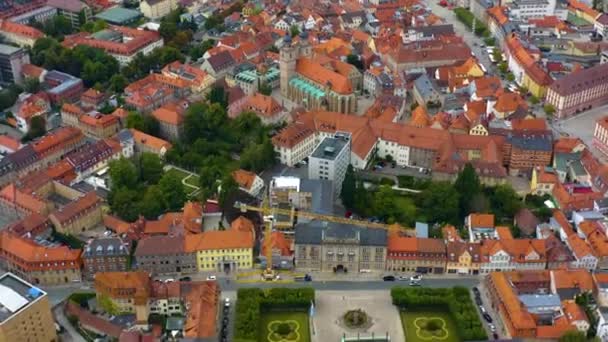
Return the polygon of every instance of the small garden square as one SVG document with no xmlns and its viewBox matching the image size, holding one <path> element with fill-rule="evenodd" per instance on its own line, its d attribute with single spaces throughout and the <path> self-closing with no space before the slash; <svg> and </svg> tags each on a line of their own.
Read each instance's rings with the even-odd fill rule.
<svg viewBox="0 0 608 342">
<path fill-rule="evenodd" d="M 400 312 L 401 319 L 406 337 L 407 342 L 456 342 L 461 341 L 452 317 L 450 314 L 438 311 L 432 311 L 428 310 L 422 311 L 408 311 Z"/>
<path fill-rule="evenodd" d="M 261 320 L 259 342 L 310 342 L 309 319 L 307 313 L 303 312 L 269 312 L 261 314 Z"/>
</svg>

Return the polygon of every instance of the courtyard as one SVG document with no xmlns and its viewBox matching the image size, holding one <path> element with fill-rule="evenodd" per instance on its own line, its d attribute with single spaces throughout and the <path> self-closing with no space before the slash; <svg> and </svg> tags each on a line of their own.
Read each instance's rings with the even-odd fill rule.
<svg viewBox="0 0 608 342">
<path fill-rule="evenodd" d="M 311 342 L 310 337 L 309 320 L 306 312 L 271 312 L 262 314 L 260 329 L 260 333 L 258 341 L 263 342 Z"/>
<path fill-rule="evenodd" d="M 455 342 L 460 341 L 451 315 L 447 313 L 436 311 L 404 311 L 400 313 L 403 328 L 408 342 Z"/>
<path fill-rule="evenodd" d="M 316 305 L 313 320 L 313 334 L 311 342 L 340 341 L 343 336 L 350 337 L 369 337 L 373 334 L 377 337 L 389 335 L 391 341 L 405 341 L 398 310 L 392 303 L 390 292 L 385 290 L 373 291 L 349 291 L 347 295 L 340 291 L 319 291 L 316 295 Z M 360 309 L 366 314 L 366 322 L 357 328 L 351 327 L 344 319 L 345 312 L 356 311 Z"/>
</svg>

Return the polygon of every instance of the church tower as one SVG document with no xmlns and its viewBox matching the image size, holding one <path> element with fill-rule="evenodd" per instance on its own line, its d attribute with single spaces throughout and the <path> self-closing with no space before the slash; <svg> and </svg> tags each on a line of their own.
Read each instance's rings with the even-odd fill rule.
<svg viewBox="0 0 608 342">
<path fill-rule="evenodd" d="M 280 83 L 281 95 L 288 98 L 288 89 L 290 80 L 295 74 L 296 62 L 299 55 L 298 49 L 292 45 L 291 35 L 287 34 L 284 39 L 282 48 L 280 50 Z"/>
</svg>

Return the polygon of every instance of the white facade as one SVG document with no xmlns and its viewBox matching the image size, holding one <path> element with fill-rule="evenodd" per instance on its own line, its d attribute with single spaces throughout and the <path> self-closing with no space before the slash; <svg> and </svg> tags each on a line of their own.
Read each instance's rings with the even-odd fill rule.
<svg viewBox="0 0 608 342">
<path fill-rule="evenodd" d="M 147 55 L 151 53 L 154 49 L 158 48 L 163 47 L 164 43 L 162 38 L 159 39 L 143 47 L 143 48 L 133 52 L 131 55 L 125 55 L 113 53 L 109 51 L 107 52 L 118 61 L 121 67 L 129 64 L 137 55 L 137 54 L 142 53 L 143 55 Z"/>
<path fill-rule="evenodd" d="M 340 194 L 343 181 L 345 177 L 346 171 L 350 162 L 351 151 L 350 142 L 350 134 L 338 133 L 333 137 L 328 137 L 323 139 L 317 146 L 309 158 L 309 164 L 308 173 L 309 179 L 320 179 L 331 180 L 333 184 L 334 193 Z"/>
<path fill-rule="evenodd" d="M 603 308 L 599 308 L 597 311 L 598 322 L 597 325 L 597 332 L 596 336 L 600 338 L 602 342 L 608 342 L 608 310 L 607 310 Z"/>
<path fill-rule="evenodd" d="M 316 145 L 316 138 L 314 133 L 309 135 L 301 141 L 296 144 L 292 147 L 275 146 L 275 150 L 279 156 L 279 159 L 282 164 L 292 167 L 310 155 Z"/>
<path fill-rule="evenodd" d="M 511 6 L 509 14 L 515 18 L 519 19 L 540 18 L 554 15 L 556 7 L 556 0 L 550 0 L 546 1 L 544 0 L 525 0 L 521 1 L 514 1 L 514 6 Z"/>
<path fill-rule="evenodd" d="M 512 257 L 508 253 L 503 250 L 500 250 L 493 255 L 490 255 L 487 262 L 482 262 L 480 266 L 480 273 L 485 274 L 492 272 L 499 271 L 511 271 L 515 270 L 515 266 L 512 262 Z"/>
</svg>

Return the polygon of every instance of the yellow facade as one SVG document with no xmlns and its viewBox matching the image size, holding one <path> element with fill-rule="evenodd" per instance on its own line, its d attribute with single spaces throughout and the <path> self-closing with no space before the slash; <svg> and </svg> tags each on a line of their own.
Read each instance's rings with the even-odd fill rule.
<svg viewBox="0 0 608 342">
<path fill-rule="evenodd" d="M 533 81 L 528 75 L 524 73 L 522 81 L 522 85 L 528 89 L 531 94 L 540 99 L 544 98 L 546 94 L 547 90 L 547 87 L 545 86 L 540 85 Z"/>
<path fill-rule="evenodd" d="M 226 262 L 234 262 L 239 269 L 249 269 L 253 267 L 253 248 L 231 248 L 229 249 L 209 249 L 197 251 L 197 263 L 198 271 L 214 271 L 218 270 L 218 264 Z"/>
<path fill-rule="evenodd" d="M 458 262 L 448 262 L 446 268 L 448 273 L 456 273 L 459 271 L 467 270 L 467 273 L 470 274 L 476 273 L 480 268 L 480 263 L 472 263 L 472 256 L 466 251 L 459 255 Z"/>
</svg>

